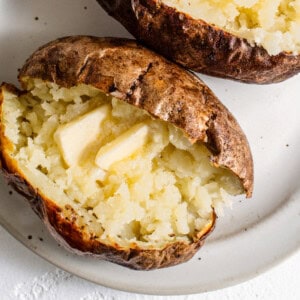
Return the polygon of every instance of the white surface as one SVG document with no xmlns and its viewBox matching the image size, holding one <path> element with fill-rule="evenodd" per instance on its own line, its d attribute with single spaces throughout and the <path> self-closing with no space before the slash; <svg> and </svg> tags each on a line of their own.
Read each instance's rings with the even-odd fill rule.
<svg viewBox="0 0 300 300">
<path fill-rule="evenodd" d="M 246 132 L 254 154 L 256 177 L 255 193 L 252 200 L 235 203 L 233 211 L 226 211 L 226 216 L 218 221 L 217 229 L 208 241 L 205 247 L 189 263 L 173 268 L 152 272 L 135 272 L 107 263 L 66 254 L 47 234 L 38 220 L 19 197 L 8 197 L 4 186 L 0 191 L 0 215 L 2 223 L 33 250 L 72 272 L 103 284 L 129 290 L 152 293 L 189 293 L 215 289 L 235 283 L 256 275 L 298 248 L 300 243 L 300 210 L 299 191 L 300 165 L 300 121 L 299 76 L 283 83 L 271 86 L 255 86 L 201 76 L 235 115 Z M 60 1 L 32 0 L 28 1 L 0 0 L 0 81 L 16 83 L 17 70 L 32 51 L 42 44 L 59 36 L 75 34 L 126 36 L 126 31 L 114 21 L 105 15 L 95 1 Z M 6 260 L 1 260 L 0 269 L 6 281 L 2 281 L 3 289 L 14 290 L 13 298 L 22 299 L 36 299 L 26 295 L 26 291 L 39 294 L 39 289 L 44 289 L 46 297 L 63 292 L 64 288 L 80 299 L 82 292 L 96 287 L 61 272 L 53 272 L 54 268 L 36 258 L 20 245 L 12 250 L 1 250 L 9 256 L 15 257 L 15 273 Z M 268 279 L 256 285 L 266 288 L 272 288 L 273 294 L 265 294 L 275 296 L 274 291 L 283 296 L 283 287 L 289 286 L 290 298 L 300 295 L 299 284 L 289 278 L 287 283 L 283 275 L 279 279 L 273 276 L 274 284 L 267 283 Z M 286 272 L 297 278 L 300 262 L 298 253 L 295 265 Z M 24 259 L 17 253 L 27 253 L 38 265 L 30 264 L 20 265 Z M 244 291 L 253 296 L 249 291 L 255 287 L 250 283 L 236 293 Z M 228 297 L 227 291 L 223 291 L 211 295 Z M 89 292 L 88 299 L 93 299 L 93 292 Z M 29 234 L 33 236 L 32 240 L 26 239 Z M 6 240 L 10 239 L 1 231 Z M 39 241 L 38 237 L 43 237 L 44 241 Z M 51 272 L 43 276 L 45 270 Z M 126 294 L 116 293 L 117 297 Z M 82 290 L 77 292 L 82 283 Z M 26 281 L 23 286 L 20 280 Z"/>
<path fill-rule="evenodd" d="M 146 296 L 127 293 L 105 288 L 88 282 L 58 269 L 43 260 L 24 247 L 0 227 L 0 291 L 1 299 L 6 300 L 63 300 L 67 299 L 78 300 L 217 300 L 281 300 L 285 299 L 294 300 L 300 300 L 299 270 L 300 268 L 300 252 L 291 258 L 271 271 L 252 280 L 234 287 L 199 295 L 166 297 Z M 35 235 L 32 239 L 38 239 Z"/>
</svg>

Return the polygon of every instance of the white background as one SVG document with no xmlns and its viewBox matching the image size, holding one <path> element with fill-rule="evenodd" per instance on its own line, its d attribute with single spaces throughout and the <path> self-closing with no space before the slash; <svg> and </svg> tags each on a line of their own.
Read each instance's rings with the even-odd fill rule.
<svg viewBox="0 0 300 300">
<path fill-rule="evenodd" d="M 180 300 L 243 300 L 261 299 L 280 300 L 300 300 L 300 253 L 295 255 L 282 264 L 274 268 L 270 271 L 254 279 L 240 285 L 217 291 L 199 295 L 165 297 L 147 296 L 120 292 L 93 284 L 58 269 L 35 255 L 9 235 L 5 230 L 0 227 L 0 298 L 4 300 L 8 299 L 17 300 L 57 300 L 61 299 L 84 300 L 116 300 L 120 299 L 129 300 L 161 300 L 165 299 Z"/>
</svg>

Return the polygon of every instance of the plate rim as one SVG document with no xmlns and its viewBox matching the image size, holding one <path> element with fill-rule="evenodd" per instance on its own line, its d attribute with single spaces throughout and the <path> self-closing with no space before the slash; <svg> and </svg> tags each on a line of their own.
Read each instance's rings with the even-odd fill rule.
<svg viewBox="0 0 300 300">
<path fill-rule="evenodd" d="M 34 254 L 38 256 L 54 266 L 59 268 L 68 273 L 76 276 L 80 278 L 101 286 L 119 291 L 130 293 L 134 293 L 142 295 L 161 296 L 172 296 L 193 295 L 216 291 L 235 286 L 244 283 L 261 275 L 267 272 L 273 268 L 281 264 L 296 254 L 300 251 L 300 246 L 293 248 L 281 255 L 276 257 L 273 261 L 257 268 L 257 271 L 242 275 L 237 278 L 230 278 L 232 280 L 222 281 L 216 286 L 208 288 L 202 288 L 200 287 L 192 290 L 186 287 L 176 290 L 172 289 L 172 291 L 168 290 L 158 290 L 152 287 L 148 290 L 130 287 L 128 288 L 115 284 L 110 284 L 106 282 L 101 282 L 94 280 L 90 277 L 83 274 L 83 272 L 72 272 L 71 266 L 65 266 L 56 262 L 42 253 L 42 251 L 38 251 L 39 248 L 31 246 L 27 239 L 15 228 L 6 221 L 0 214 L 0 225 L 17 241 L 24 246 Z M 140 271 L 132 270 L 136 273 Z M 67 250 L 63 248 L 67 252 Z"/>
</svg>

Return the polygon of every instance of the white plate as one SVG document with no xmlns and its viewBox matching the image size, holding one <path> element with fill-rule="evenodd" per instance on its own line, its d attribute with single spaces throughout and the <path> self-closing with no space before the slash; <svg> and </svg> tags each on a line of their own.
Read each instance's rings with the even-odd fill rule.
<svg viewBox="0 0 300 300">
<path fill-rule="evenodd" d="M 226 211 L 226 216 L 218 220 L 217 228 L 204 246 L 191 261 L 176 267 L 150 272 L 133 271 L 110 263 L 88 258 L 74 256 L 58 246 L 45 230 L 41 222 L 34 214 L 25 201 L 15 194 L 9 195 L 9 189 L 1 178 L 0 195 L 0 223 L 21 242 L 38 254 L 59 267 L 84 278 L 109 287 L 134 292 L 152 294 L 184 294 L 197 293 L 216 289 L 235 284 L 256 276 L 298 249 L 300 244 L 300 98 L 300 75 L 278 85 L 261 86 L 249 85 L 213 78 L 201 76 L 237 118 L 247 135 L 252 148 L 255 162 L 255 192 L 252 200 L 236 199 L 233 211 Z M 105 14 L 95 1 L 71 0 L 30 0 L 25 1 L 13 0 L 0 0 L 0 81 L 17 83 L 17 70 L 37 47 L 55 38 L 67 35 L 83 34 L 105 36 L 129 36 L 123 28 Z M 27 239 L 30 234 L 33 239 Z"/>
</svg>

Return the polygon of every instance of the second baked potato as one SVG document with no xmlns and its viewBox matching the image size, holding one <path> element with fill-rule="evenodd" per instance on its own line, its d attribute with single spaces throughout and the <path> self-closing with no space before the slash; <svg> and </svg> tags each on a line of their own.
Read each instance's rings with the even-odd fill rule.
<svg viewBox="0 0 300 300">
<path fill-rule="evenodd" d="M 244 193 L 250 197 L 253 189 L 253 169 L 251 153 L 245 136 L 234 118 L 203 82 L 193 75 L 130 40 L 88 37 L 68 37 L 51 42 L 38 50 L 30 57 L 21 71 L 19 78 L 25 91 L 20 91 L 8 84 L 2 85 L 0 96 L 1 108 L 0 154 L 2 170 L 11 185 L 27 198 L 55 238 L 68 248 L 80 254 L 91 255 L 136 269 L 154 269 L 178 264 L 191 258 L 214 227 L 216 216 L 229 200 L 229 196 Z"/>
<path fill-rule="evenodd" d="M 205 0 L 192 1 L 182 0 L 97 0 L 106 11 L 124 25 L 131 34 L 148 46 L 172 60 L 192 70 L 215 76 L 234 79 L 245 82 L 262 84 L 280 82 L 300 72 L 300 5 L 299 0 L 281 0 L 277 1 L 255 0 L 248 1 L 244 0 L 217 1 Z"/>
</svg>

